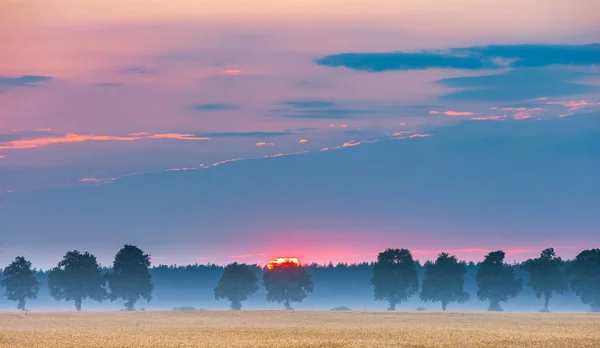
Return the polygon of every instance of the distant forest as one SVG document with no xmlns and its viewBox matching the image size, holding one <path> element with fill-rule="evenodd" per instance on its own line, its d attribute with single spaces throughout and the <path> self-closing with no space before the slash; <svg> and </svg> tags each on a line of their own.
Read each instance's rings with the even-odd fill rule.
<svg viewBox="0 0 600 348">
<path fill-rule="evenodd" d="M 314 285 L 305 298 L 294 304 L 294 309 L 330 310 L 335 308 L 358 310 L 388 310 L 388 300 L 374 301 L 374 280 L 378 263 L 382 263 L 381 254 L 378 262 L 352 264 L 341 263 L 324 265 L 308 264 L 301 266 L 310 276 Z M 200 309 L 227 309 L 231 306 L 227 300 L 217 301 L 215 297 L 215 288 L 223 276 L 225 267 L 211 264 L 207 265 L 194 264 L 185 266 L 171 266 L 163 265 L 147 267 L 152 285 L 150 302 L 140 299 L 135 306 L 137 310 L 169 310 L 177 307 Z M 527 272 L 527 262 L 510 264 L 500 263 L 514 274 L 515 283 L 522 284 L 515 294 L 502 303 L 502 311 L 538 311 L 544 307 L 544 298 L 536 296 L 536 292 L 529 285 L 531 272 Z M 482 310 L 488 309 L 488 301 L 483 301 L 478 298 L 480 287 L 477 278 L 483 263 L 458 263 L 464 265 L 464 292 L 468 295 L 461 301 L 455 300 L 448 303 L 448 310 L 457 311 Z M 53 297 L 48 285 L 51 270 L 43 271 L 32 269 L 32 274 L 39 284 L 37 298 L 27 301 L 27 310 L 73 310 L 73 304 L 67 294 L 58 295 L 68 301 L 56 301 L 56 288 Z M 426 275 L 426 269 L 435 263 L 429 262 L 424 264 L 414 261 L 414 268 L 416 272 L 417 291 L 408 291 L 405 299 L 398 302 L 396 310 L 441 310 L 440 303 L 422 301 L 420 294 Z M 263 275 L 267 272 L 266 268 L 258 265 L 248 265 L 257 280 L 257 288 L 243 304 L 243 309 L 282 309 L 281 304 L 266 301 L 267 294 L 263 282 Z M 585 304 L 569 287 L 552 294 L 550 307 L 551 311 L 590 311 L 590 304 Z M 83 300 L 83 310 L 118 310 L 123 308 L 123 301 L 111 301 L 106 296 L 101 303 L 88 298 Z M 594 254 L 589 275 L 592 287 L 600 289 L 600 262 L 597 258 L 600 249 L 593 249 Z M 0 296 L 0 310 L 15 310 L 15 302 L 8 301 L 5 296 Z M 573 260 L 561 261 L 561 270 L 569 270 L 572 266 Z M 596 290 L 592 303 L 600 303 L 600 290 Z M 112 272 L 112 268 L 102 268 L 101 273 L 106 276 Z M 503 281 L 500 276 L 492 275 L 491 280 Z M 384 280 L 388 281 L 390 276 L 384 273 Z M 4 278 L 0 274 L 0 283 Z"/>
</svg>

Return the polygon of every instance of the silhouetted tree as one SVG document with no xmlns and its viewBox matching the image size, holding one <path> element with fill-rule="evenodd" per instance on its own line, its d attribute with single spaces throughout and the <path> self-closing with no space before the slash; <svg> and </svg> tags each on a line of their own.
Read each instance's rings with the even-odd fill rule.
<svg viewBox="0 0 600 348">
<path fill-rule="evenodd" d="M 140 298 L 144 298 L 149 302 L 152 298 L 153 287 L 149 271 L 150 263 L 150 256 L 146 254 L 136 246 L 126 244 L 116 255 L 113 264 L 113 269 L 112 273 L 108 274 L 107 278 L 110 289 L 110 299 L 114 301 L 119 298 L 124 299 L 126 310 L 134 310 L 134 305 Z"/>
<path fill-rule="evenodd" d="M 464 277 L 467 270 L 467 266 L 465 262 L 459 262 L 455 256 L 450 256 L 446 253 L 440 253 L 435 263 L 429 261 L 425 263 L 425 274 L 420 295 L 421 300 L 425 301 L 438 302 L 442 302 L 442 309 L 445 311 L 449 303 L 453 302 L 464 303 L 470 298 L 469 294 L 464 290 Z"/>
<path fill-rule="evenodd" d="M 25 310 L 26 300 L 31 300 L 36 299 L 39 289 L 39 283 L 34 274 L 34 272 L 31 267 L 31 262 L 27 261 L 24 257 L 16 257 L 14 261 L 3 270 L 3 278 L 0 283 L 5 289 L 5 297 L 11 301 L 17 301 L 17 308 L 24 311 Z"/>
<path fill-rule="evenodd" d="M 568 280 L 564 270 L 564 263 L 562 259 L 556 256 L 553 248 L 549 248 L 542 251 L 540 257 L 533 259 L 529 259 L 522 264 L 521 268 L 530 274 L 528 284 L 534 291 L 538 299 L 544 297 L 544 307 L 541 311 L 548 312 L 548 305 L 553 293 L 561 294 L 568 290 Z"/>
<path fill-rule="evenodd" d="M 258 279 L 255 273 L 248 265 L 235 262 L 226 266 L 222 276 L 214 290 L 215 300 L 226 299 L 231 302 L 231 309 L 236 310 L 241 310 L 242 306 L 242 302 L 247 300 L 254 293 L 258 290 Z"/>
<path fill-rule="evenodd" d="M 383 252 L 379 253 L 377 261 L 374 265 L 371 283 L 374 287 L 374 300 L 386 300 L 389 304 L 388 310 L 394 311 L 397 304 L 407 299 L 418 291 L 419 285 L 416 268 L 417 264 L 409 250 L 405 249 L 388 249 Z"/>
<path fill-rule="evenodd" d="M 267 292 L 266 297 L 268 302 L 273 302 L 284 303 L 285 309 L 292 310 L 290 302 L 301 302 L 305 298 L 313 291 L 313 283 L 311 275 L 301 265 L 288 261 L 277 265 L 271 270 L 264 271 L 263 280 L 264 286 Z"/>
<path fill-rule="evenodd" d="M 478 288 L 477 293 L 479 300 L 489 300 L 489 311 L 503 311 L 499 302 L 507 302 L 509 298 L 514 298 L 520 291 L 522 287 L 522 280 L 515 278 L 513 267 L 504 263 L 505 253 L 500 250 L 489 253 L 481 264 L 476 276 L 476 280 Z"/>
<path fill-rule="evenodd" d="M 56 267 L 51 270 L 48 275 L 48 284 L 51 296 L 57 300 L 73 301 L 77 311 L 81 310 L 82 299 L 90 298 L 100 302 L 107 297 L 107 293 L 104 287 L 106 282 L 95 256 L 87 252 L 81 253 L 76 250 L 67 252 L 63 258 Z"/>
<path fill-rule="evenodd" d="M 600 312 L 600 249 L 590 249 L 583 251 L 577 255 L 570 268 L 571 280 L 571 288 L 580 298 L 583 303 L 590 305 L 593 312 Z"/>
</svg>

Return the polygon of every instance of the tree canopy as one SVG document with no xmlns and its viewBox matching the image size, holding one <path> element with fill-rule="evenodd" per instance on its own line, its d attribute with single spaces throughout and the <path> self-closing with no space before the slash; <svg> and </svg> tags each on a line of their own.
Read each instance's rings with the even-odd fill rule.
<svg viewBox="0 0 600 348">
<path fill-rule="evenodd" d="M 553 293 L 561 294 L 568 290 L 568 278 L 564 269 L 564 263 L 561 258 L 556 256 L 553 248 L 548 248 L 541 252 L 540 257 L 533 259 L 529 259 L 522 264 L 521 268 L 526 271 L 529 275 L 528 285 L 533 289 L 538 299 L 544 297 L 544 306 L 542 311 L 549 312 L 549 302 Z"/>
<path fill-rule="evenodd" d="M 590 305 L 593 312 L 600 312 L 600 249 L 590 249 L 583 251 L 577 255 L 570 268 L 571 277 L 571 281 L 570 285 L 572 290 L 578 295 L 583 303 Z"/>
<path fill-rule="evenodd" d="M 513 267 L 504 263 L 505 253 L 501 250 L 487 253 L 476 275 L 476 279 L 478 287 L 477 295 L 480 300 L 489 300 L 489 311 L 502 311 L 501 302 L 507 302 L 510 298 L 514 298 L 520 291 L 522 287 L 522 280 L 515 277 Z"/>
<path fill-rule="evenodd" d="M 388 310 L 394 311 L 397 304 L 406 300 L 418 291 L 419 284 L 416 267 L 417 263 L 413 258 L 411 252 L 406 249 L 388 249 L 383 252 L 379 253 L 377 261 L 374 265 L 371 282 L 374 287 L 374 300 L 386 300 L 389 304 Z"/>
<path fill-rule="evenodd" d="M 56 267 L 51 270 L 48 275 L 48 284 L 51 296 L 57 300 L 73 301 L 77 311 L 81 311 L 82 300 L 89 298 L 100 302 L 107 297 L 107 292 L 105 288 L 106 279 L 104 277 L 95 256 L 87 252 L 82 253 L 76 250 L 67 252 L 63 258 Z"/>
<path fill-rule="evenodd" d="M 273 302 L 284 303 L 285 309 L 292 309 L 291 302 L 302 302 L 313 290 L 313 286 L 312 276 L 302 266 L 290 261 L 288 261 L 277 265 L 271 270 L 264 271 L 263 280 L 264 286 L 267 292 L 266 297 L 268 302 Z"/>
<path fill-rule="evenodd" d="M 111 292 L 110 297 L 111 300 L 122 299 L 125 301 L 125 306 L 127 310 L 134 310 L 135 303 L 141 298 L 145 299 L 149 302 L 152 298 L 153 287 L 149 270 L 150 264 L 150 256 L 146 254 L 136 246 L 126 244 L 123 248 L 119 250 L 114 259 L 112 272 L 107 275 L 108 284 Z"/>
<path fill-rule="evenodd" d="M 11 301 L 17 301 L 17 308 L 24 311 L 26 308 L 26 301 L 36 299 L 39 291 L 39 283 L 35 276 L 31 263 L 23 257 L 16 257 L 14 261 L 3 270 L 3 278 L 0 283 L 5 289 L 5 297 Z"/>
<path fill-rule="evenodd" d="M 425 262 L 425 274 L 420 295 L 421 300 L 425 302 L 441 302 L 443 311 L 445 311 L 449 303 L 454 302 L 463 303 L 467 301 L 470 296 L 464 289 L 464 277 L 467 270 L 467 266 L 465 262 L 459 262 L 455 256 L 451 256 L 446 253 L 441 253 L 435 262 Z"/>
<path fill-rule="evenodd" d="M 215 300 L 226 299 L 231 302 L 231 309 L 236 310 L 241 310 L 243 301 L 245 301 L 257 291 L 258 291 L 258 278 L 252 268 L 245 264 L 239 264 L 236 262 L 226 266 L 224 269 L 223 274 L 214 290 Z"/>
</svg>

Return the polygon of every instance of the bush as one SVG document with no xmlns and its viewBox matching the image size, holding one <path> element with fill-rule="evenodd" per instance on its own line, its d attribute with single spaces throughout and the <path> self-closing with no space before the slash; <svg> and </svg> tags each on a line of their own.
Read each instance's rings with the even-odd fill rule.
<svg viewBox="0 0 600 348">
<path fill-rule="evenodd" d="M 344 306 L 337 306 L 333 308 L 332 307 L 331 311 L 351 311 L 351 308 Z"/>
<path fill-rule="evenodd" d="M 193 311 L 198 310 L 195 307 L 191 306 L 183 306 L 179 307 L 173 307 L 172 310 L 175 311 Z"/>
</svg>

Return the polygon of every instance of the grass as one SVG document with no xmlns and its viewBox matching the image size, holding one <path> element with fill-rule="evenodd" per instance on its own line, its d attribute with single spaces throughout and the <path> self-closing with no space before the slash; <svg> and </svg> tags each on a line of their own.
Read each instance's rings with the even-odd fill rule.
<svg viewBox="0 0 600 348">
<path fill-rule="evenodd" d="M 105 348 L 140 347 L 387 347 L 600 347 L 600 315 L 592 313 L 576 314 L 554 313 L 481 313 L 399 312 L 395 313 L 365 312 L 295 311 L 176 311 L 149 312 L 73 313 L 0 313 L 0 348 L 69 348 L 101 347 Z"/>
</svg>

